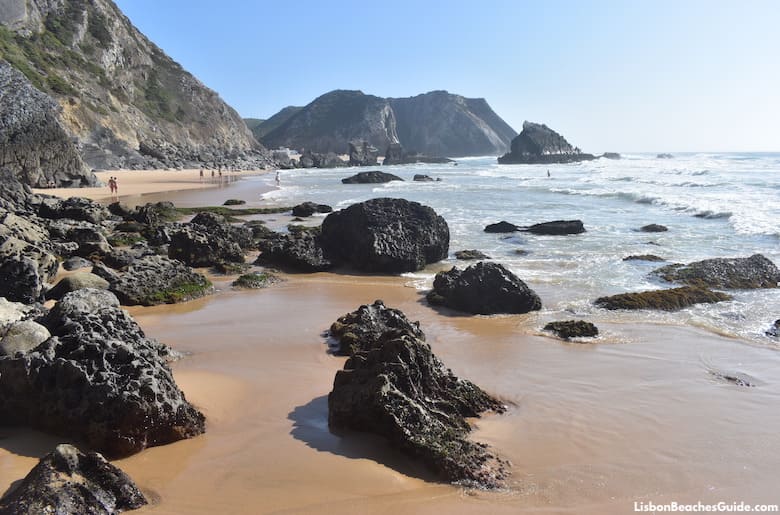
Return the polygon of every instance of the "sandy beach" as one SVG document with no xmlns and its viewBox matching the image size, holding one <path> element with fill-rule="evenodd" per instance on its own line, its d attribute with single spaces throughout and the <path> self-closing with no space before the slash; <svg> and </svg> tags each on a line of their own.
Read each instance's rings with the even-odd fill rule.
<svg viewBox="0 0 780 515">
<path fill-rule="evenodd" d="M 743 388 L 720 381 L 709 372 L 713 366 L 738 365 L 767 378 L 780 366 L 778 353 L 693 327 L 613 322 L 599 325 L 609 337 L 597 344 L 566 343 L 541 334 L 539 314 L 504 316 L 456 316 L 431 309 L 409 278 L 320 273 L 285 276 L 286 281 L 260 291 L 232 291 L 229 277 L 215 277 L 216 294 L 183 304 L 128 309 L 147 334 L 186 354 L 172 365 L 176 379 L 189 400 L 207 415 L 207 432 L 203 436 L 148 450 L 115 463 L 135 480 L 153 503 L 137 513 L 175 514 L 214 513 L 459 513 L 631 513 L 635 502 L 725 502 L 776 503 L 776 457 L 780 451 L 780 414 L 772 408 L 780 397 L 780 384 L 770 383 L 758 388 Z M 329 355 L 323 333 L 336 318 L 378 298 L 419 321 L 435 354 L 458 376 L 471 380 L 509 404 L 508 413 L 474 420 L 474 440 L 484 442 L 512 463 L 508 489 L 497 492 L 472 491 L 439 482 L 424 468 L 389 448 L 382 439 L 362 434 L 332 435 L 327 428 L 327 395 L 345 358 Z M 60 439 L 23 428 L 0 428 L 0 493 L 20 478 Z M 121 188 L 137 175 L 139 192 L 165 184 L 208 188 L 189 179 L 173 181 L 171 172 L 128 172 L 127 177 L 117 173 Z M 202 193 L 213 205 L 241 190 L 241 181 L 222 190 L 210 189 Z M 194 202 L 183 193 L 165 195 L 178 203 Z"/>
</svg>

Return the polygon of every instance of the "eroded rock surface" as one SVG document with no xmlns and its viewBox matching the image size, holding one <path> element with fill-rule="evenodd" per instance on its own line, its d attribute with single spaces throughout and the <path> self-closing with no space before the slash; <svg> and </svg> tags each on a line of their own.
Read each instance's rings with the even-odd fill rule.
<svg viewBox="0 0 780 515">
<path fill-rule="evenodd" d="M 742 289 L 771 288 L 777 288 L 780 281 L 780 269 L 771 261 L 761 254 L 756 254 L 746 258 L 719 258 L 703 260 L 685 265 L 679 264 L 666 265 L 653 273 L 665 280 L 706 288 Z"/>
</svg>

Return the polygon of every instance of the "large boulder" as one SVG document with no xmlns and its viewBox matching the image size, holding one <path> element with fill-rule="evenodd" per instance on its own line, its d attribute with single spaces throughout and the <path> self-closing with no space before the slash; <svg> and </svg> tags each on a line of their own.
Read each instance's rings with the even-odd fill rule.
<svg viewBox="0 0 780 515">
<path fill-rule="evenodd" d="M 504 461 L 490 452 L 486 445 L 470 441 L 467 436 L 471 429 L 466 417 L 477 417 L 487 409 L 502 413 L 504 406 L 471 382 L 457 379 L 432 352 L 430 346 L 413 335 L 403 331 L 387 331 L 381 336 L 377 345 L 348 359 L 343 370 L 337 372 L 332 390 L 328 397 L 329 425 L 332 431 L 350 430 L 371 432 L 385 437 L 403 453 L 420 460 L 445 480 L 485 488 L 500 487 L 507 474 Z"/>
<path fill-rule="evenodd" d="M 180 261 L 157 255 L 149 255 L 133 261 L 127 269 L 110 282 L 109 288 L 117 297 L 123 305 L 142 305 L 147 306 L 182 302 L 201 297 L 209 293 L 212 288 L 210 281 L 204 276 L 192 270 Z"/>
<path fill-rule="evenodd" d="M 283 234 L 276 233 L 258 241 L 261 253 L 255 263 L 260 264 L 272 264 L 288 270 L 304 272 L 311 272 L 326 271 L 332 269 L 337 263 L 323 247 L 319 230 L 304 230 Z"/>
<path fill-rule="evenodd" d="M 244 253 L 239 241 L 245 242 L 244 238 L 248 238 L 249 245 L 253 241 L 251 231 L 242 232 L 240 236 L 228 228 L 216 222 L 212 225 L 201 225 L 194 220 L 190 223 L 178 226 L 168 234 L 169 240 L 168 257 L 179 260 L 190 266 L 201 267 L 211 266 L 223 262 L 231 262 L 240 263 L 244 262 Z M 199 222 L 216 221 L 212 218 L 200 217 L 199 214 L 196 218 Z"/>
<path fill-rule="evenodd" d="M 67 219 L 81 221 L 85 221 L 94 224 L 98 224 L 104 220 L 109 219 L 111 214 L 106 207 L 89 199 L 76 197 L 72 197 L 65 200 L 55 199 L 45 199 L 40 203 L 38 213 L 40 217 L 51 219 Z"/>
<path fill-rule="evenodd" d="M 585 232 L 585 229 L 582 221 L 578 220 L 557 220 L 559 221 L 554 221 L 535 224 L 530 226 L 526 229 L 529 233 L 540 235 L 564 235 L 579 234 Z"/>
<path fill-rule="evenodd" d="M 33 349 L 49 338 L 51 333 L 45 328 L 33 320 L 42 315 L 42 309 L 38 306 L 31 306 L 16 302 L 11 302 L 0 296 L 0 356 L 13 355 L 18 352 L 25 353 Z"/>
<path fill-rule="evenodd" d="M 378 163 L 377 159 L 378 155 L 378 151 L 366 141 L 349 142 L 349 166 L 376 166 Z"/>
<path fill-rule="evenodd" d="M 774 324 L 764 333 L 768 336 L 773 337 L 779 337 L 780 335 L 780 319 L 779 319 L 774 322 Z"/>
<path fill-rule="evenodd" d="M 170 349 L 149 338 L 121 307 L 118 300 L 112 293 L 102 290 L 85 289 L 69 293 L 62 298 L 42 321 L 53 336 L 30 352 L 12 357 L 0 357 L 0 418 L 5 424 L 24 425 L 83 441 L 91 448 L 112 457 L 128 456 L 150 446 L 160 445 L 201 434 L 204 430 L 205 417 L 187 402 L 175 382 L 166 361 Z"/>
<path fill-rule="evenodd" d="M 48 231 L 29 219 L 0 209 L 0 296 L 16 301 L 31 303 L 42 300 L 45 286 L 55 275 L 59 266 L 50 241 Z"/>
<path fill-rule="evenodd" d="M 47 299 L 60 299 L 66 294 L 73 291 L 86 288 L 103 289 L 108 289 L 109 285 L 108 281 L 103 278 L 88 272 L 79 272 L 64 277 L 51 289 L 46 294 Z"/>
<path fill-rule="evenodd" d="M 453 267 L 450 271 L 436 273 L 432 289 L 427 296 L 428 302 L 433 305 L 439 305 L 474 314 L 495 314 L 499 313 L 520 314 L 541 309 L 541 301 L 537 294 L 515 275 L 499 263 L 487 262 L 479 262 L 463 270 Z"/>
<path fill-rule="evenodd" d="M 76 227 L 68 231 L 67 235 L 67 239 L 78 244 L 77 255 L 86 258 L 99 258 L 111 253 L 113 249 L 101 230 L 96 226 L 91 227 Z"/>
<path fill-rule="evenodd" d="M 390 143 L 387 147 L 384 160 L 382 164 L 385 165 L 395 165 L 404 163 L 404 152 L 402 147 L 400 143 Z"/>
<path fill-rule="evenodd" d="M 489 233 L 506 233 L 515 232 L 520 230 L 520 228 L 514 224 L 510 223 L 506 221 L 502 221 L 488 225 L 484 228 L 484 232 Z"/>
<path fill-rule="evenodd" d="M 378 345 L 382 336 L 389 331 L 401 331 L 409 334 L 422 341 L 426 340 L 418 322 L 410 322 L 402 311 L 386 307 L 382 300 L 376 300 L 373 304 L 360 306 L 357 310 L 344 315 L 330 326 L 329 335 L 338 341 L 339 346 L 333 352 L 338 355 L 354 355 L 359 352 L 367 352 Z"/>
<path fill-rule="evenodd" d="M 329 254 L 359 270 L 370 272 L 399 273 L 420 270 L 428 264 L 447 258 L 449 246 L 449 229 L 446 221 L 431 208 L 420 204 L 402 199 L 378 198 L 355 204 L 327 216 L 322 225 L 321 240 L 324 248 Z"/>
<path fill-rule="evenodd" d="M 112 465 L 100 454 L 93 452 L 83 453 L 70 444 L 60 444 L 52 452 L 43 457 L 18 486 L 0 501 L 0 513 L 12 515 L 67 514 L 111 515 L 138 508 L 148 503 L 141 491 L 127 475 L 118 468 Z"/>
<path fill-rule="evenodd" d="M 31 202 L 33 195 L 29 186 L 20 182 L 12 170 L 6 168 L 0 167 L 0 208 L 13 212 L 18 212 L 29 211 L 31 208 Z"/>
<path fill-rule="evenodd" d="M 611 310 L 625 309 L 626 310 L 651 309 L 669 311 L 675 311 L 698 303 L 714 303 L 732 299 L 732 297 L 724 293 L 709 290 L 705 288 L 687 286 L 678 288 L 646 291 L 642 292 L 621 294 L 597 298 L 594 303 L 598 306 Z"/>
<path fill-rule="evenodd" d="M 476 249 L 470 249 L 466 250 L 455 251 L 455 255 L 456 259 L 463 260 L 476 260 L 491 259 L 489 256 Z"/>
<path fill-rule="evenodd" d="M 393 174 L 379 171 L 366 171 L 364 172 L 360 172 L 350 177 L 342 179 L 342 183 L 347 184 L 372 184 L 385 183 L 393 181 L 403 181 L 403 179 Z"/>
<path fill-rule="evenodd" d="M 671 264 L 652 272 L 666 281 L 675 282 L 706 288 L 740 289 L 777 288 L 780 282 L 780 271 L 774 263 L 761 254 L 756 254 L 746 258 L 721 258 L 709 259 L 688 264 Z"/>
<path fill-rule="evenodd" d="M 582 153 L 578 148 L 572 147 L 565 138 L 545 125 L 524 121 L 522 132 L 512 140 L 510 152 L 497 159 L 500 164 L 540 164 L 569 163 L 597 159 L 594 155 Z"/>
</svg>

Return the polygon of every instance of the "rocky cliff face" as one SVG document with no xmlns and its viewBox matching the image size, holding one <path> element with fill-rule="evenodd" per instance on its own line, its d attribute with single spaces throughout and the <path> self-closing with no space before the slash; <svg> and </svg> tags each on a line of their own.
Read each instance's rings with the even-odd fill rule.
<svg viewBox="0 0 780 515">
<path fill-rule="evenodd" d="M 304 107 L 296 106 L 287 106 L 274 115 L 250 128 L 255 138 L 259 141 L 267 134 L 274 130 L 284 123 L 290 118 L 300 111 Z M 249 123 L 247 120 L 247 124 L 249 127 Z"/>
<path fill-rule="evenodd" d="M 57 118 L 70 135 L 75 138 L 83 159 L 93 168 L 117 168 L 170 167 L 205 164 L 247 167 L 258 167 L 270 161 L 268 154 L 257 142 L 237 113 L 136 29 L 111 0 L 0 0 L 0 56 L 25 75 L 32 85 L 55 100 L 62 108 Z"/>
<path fill-rule="evenodd" d="M 511 151 L 498 159 L 500 164 L 537 164 L 564 163 L 595 159 L 594 155 L 582 153 L 579 148 L 574 147 L 561 135 L 543 124 L 524 121 L 522 133 L 511 141 Z"/>
<path fill-rule="evenodd" d="M 319 152 L 345 153 L 351 140 L 367 141 L 381 152 L 385 152 L 389 145 L 399 143 L 408 151 L 433 156 L 496 155 L 506 152 L 516 132 L 495 114 L 484 99 L 469 99 L 442 91 L 436 91 L 408 98 L 385 99 L 365 94 L 359 91 L 333 91 L 322 96 L 297 112 L 282 111 L 270 119 L 283 115 L 288 117 L 286 121 L 260 138 L 263 143 L 270 147 L 284 146 L 299 149 L 304 148 Z"/>
</svg>

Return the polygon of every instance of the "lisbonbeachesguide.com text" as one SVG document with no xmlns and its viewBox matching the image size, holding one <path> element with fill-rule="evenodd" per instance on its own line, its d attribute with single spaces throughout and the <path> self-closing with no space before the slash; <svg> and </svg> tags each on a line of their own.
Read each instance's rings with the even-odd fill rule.
<svg viewBox="0 0 780 515">
<path fill-rule="evenodd" d="M 696 502 L 698 503 L 679 503 L 675 502 L 663 503 L 644 502 L 634 501 L 634 511 L 648 513 L 666 513 L 681 512 L 698 513 L 702 512 L 749 513 L 780 513 L 780 506 L 776 504 L 751 504 L 743 502 L 730 502 L 708 503 Z"/>
</svg>

